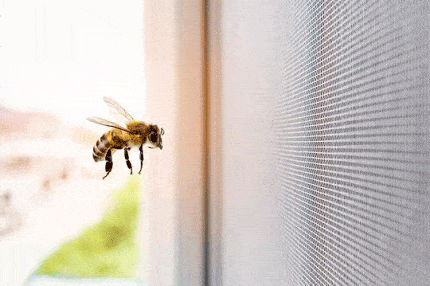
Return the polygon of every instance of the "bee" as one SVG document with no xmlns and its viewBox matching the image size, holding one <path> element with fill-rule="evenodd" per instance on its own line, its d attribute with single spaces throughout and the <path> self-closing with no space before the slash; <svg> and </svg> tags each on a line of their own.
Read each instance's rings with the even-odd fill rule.
<svg viewBox="0 0 430 286">
<path fill-rule="evenodd" d="M 130 176 L 133 172 L 128 151 L 132 148 L 139 148 L 140 154 L 140 169 L 138 173 L 141 173 L 144 159 L 143 148 L 145 146 L 152 149 L 157 148 L 163 148 L 161 135 L 164 135 L 164 130 L 156 125 L 148 124 L 144 122 L 134 120 L 132 116 L 117 102 L 113 99 L 105 96 L 103 99 L 110 109 L 124 117 L 127 121 L 126 128 L 116 123 L 97 117 L 90 117 L 86 119 L 91 122 L 112 128 L 102 135 L 93 148 L 93 158 L 95 162 L 102 161 L 106 161 L 105 170 L 107 172 L 103 179 L 107 177 L 112 170 L 113 165 L 112 158 L 112 154 L 118 150 L 124 149 L 124 155 L 127 166 L 130 170 Z"/>
</svg>

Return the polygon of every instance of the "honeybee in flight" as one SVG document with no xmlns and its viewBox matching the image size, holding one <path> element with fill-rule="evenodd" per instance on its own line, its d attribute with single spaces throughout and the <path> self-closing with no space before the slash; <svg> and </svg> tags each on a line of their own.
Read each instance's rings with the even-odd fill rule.
<svg viewBox="0 0 430 286">
<path fill-rule="evenodd" d="M 123 127 L 116 123 L 97 117 L 90 117 L 86 120 L 113 128 L 103 134 L 93 147 L 93 158 L 95 162 L 106 160 L 105 171 L 108 173 L 102 178 L 105 179 L 112 170 L 113 165 L 112 158 L 112 154 L 117 150 L 124 149 L 124 155 L 127 166 L 130 170 L 131 175 L 133 172 L 128 152 L 132 147 L 139 148 L 140 154 L 140 159 L 141 163 L 139 173 L 140 175 L 143 165 L 144 156 L 142 147 L 147 146 L 152 149 L 157 148 L 163 149 L 161 136 L 165 133 L 162 127 L 161 129 L 156 125 L 147 124 L 144 122 L 134 120 L 132 116 L 117 102 L 113 99 L 105 96 L 103 99 L 110 109 L 124 117 L 127 121 L 126 127 Z"/>
</svg>

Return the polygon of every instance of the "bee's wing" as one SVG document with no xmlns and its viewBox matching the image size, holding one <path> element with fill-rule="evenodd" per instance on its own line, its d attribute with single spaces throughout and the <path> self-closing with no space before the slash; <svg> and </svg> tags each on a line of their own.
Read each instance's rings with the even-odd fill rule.
<svg viewBox="0 0 430 286">
<path fill-rule="evenodd" d="M 88 117 L 87 120 L 91 121 L 91 122 L 105 126 L 116 128 L 130 133 L 132 132 L 124 127 L 120 126 L 120 125 L 115 123 L 108 120 L 103 119 L 98 117 Z"/>
<path fill-rule="evenodd" d="M 110 109 L 123 116 L 129 121 L 130 121 L 134 120 L 132 116 L 116 101 L 113 99 L 109 97 L 103 97 L 103 99 Z"/>
</svg>

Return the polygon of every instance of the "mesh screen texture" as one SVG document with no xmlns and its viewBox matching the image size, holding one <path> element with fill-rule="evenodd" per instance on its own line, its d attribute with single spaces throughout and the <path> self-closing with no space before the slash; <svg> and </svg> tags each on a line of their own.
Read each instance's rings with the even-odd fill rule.
<svg viewBox="0 0 430 286">
<path fill-rule="evenodd" d="M 291 272 L 295 285 L 430 285 L 430 258 L 429 165 L 430 161 L 429 136 L 429 5 L 427 1 L 289 1 L 292 17 L 283 64 L 282 90 L 277 98 L 274 125 L 275 137 L 276 171 L 279 186 L 276 193 L 283 208 L 281 213 L 285 249 L 291 256 L 285 270 Z"/>
</svg>

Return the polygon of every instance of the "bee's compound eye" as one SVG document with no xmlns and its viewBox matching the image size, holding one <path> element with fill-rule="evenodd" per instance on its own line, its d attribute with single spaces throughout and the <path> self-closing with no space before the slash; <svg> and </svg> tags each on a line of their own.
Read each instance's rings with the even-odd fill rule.
<svg viewBox="0 0 430 286">
<path fill-rule="evenodd" d="M 158 139 L 158 137 L 156 133 L 155 132 L 151 132 L 149 135 L 149 139 L 152 143 L 156 143 Z"/>
</svg>

